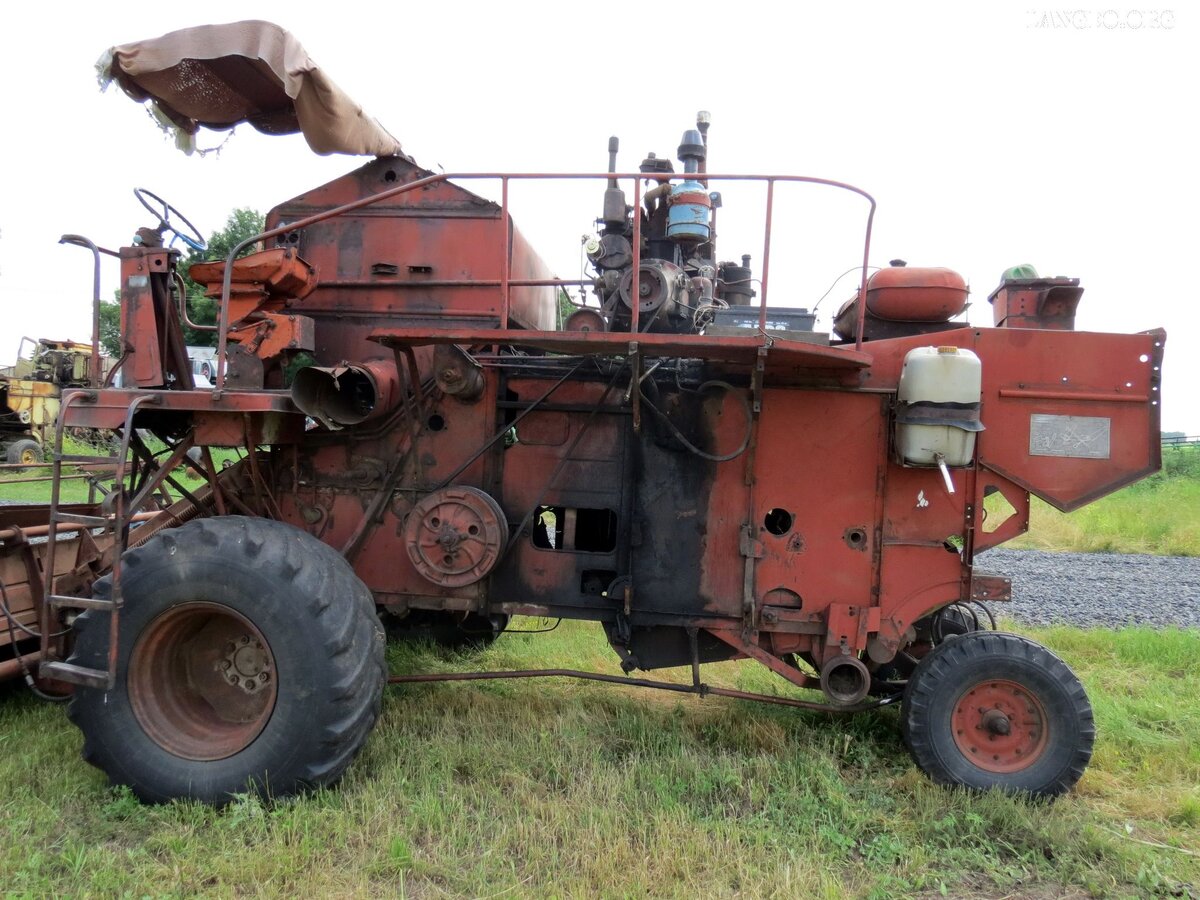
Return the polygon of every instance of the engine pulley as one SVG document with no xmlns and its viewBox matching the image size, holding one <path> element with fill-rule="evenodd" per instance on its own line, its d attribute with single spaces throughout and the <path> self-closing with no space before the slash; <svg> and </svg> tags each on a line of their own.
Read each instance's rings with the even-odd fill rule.
<svg viewBox="0 0 1200 900">
<path fill-rule="evenodd" d="M 682 270 L 672 263 L 664 260 L 647 260 L 642 262 L 639 268 L 639 315 L 644 316 L 655 312 L 665 305 L 662 314 L 669 315 L 680 299 L 687 279 Z M 631 298 L 632 291 L 633 273 L 631 269 L 622 276 L 619 288 L 620 298 L 625 307 L 631 309 L 633 304 Z"/>
<path fill-rule="evenodd" d="M 443 488 L 426 495 L 410 511 L 404 526 L 405 545 L 412 564 L 424 578 L 442 587 L 461 587 L 475 583 L 490 573 L 503 555 L 509 536 L 508 524 L 499 505 L 489 494 L 475 487 L 459 485 Z"/>
</svg>

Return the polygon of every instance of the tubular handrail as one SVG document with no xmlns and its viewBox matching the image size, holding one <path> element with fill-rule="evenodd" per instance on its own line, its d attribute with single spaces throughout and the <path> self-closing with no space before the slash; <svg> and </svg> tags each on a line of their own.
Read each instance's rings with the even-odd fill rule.
<svg viewBox="0 0 1200 900">
<path fill-rule="evenodd" d="M 630 333 L 637 335 L 639 323 L 639 297 L 641 185 L 643 181 L 669 182 L 680 177 L 682 173 L 515 173 L 492 172 L 488 173 L 441 173 L 416 179 L 336 207 L 281 225 L 245 239 L 233 246 L 227 255 L 218 312 L 218 338 L 214 395 L 219 398 L 224 388 L 233 264 L 242 251 L 251 245 L 346 214 L 405 193 L 452 180 L 501 180 L 501 214 L 504 224 L 504 251 L 502 255 L 500 328 L 507 328 L 510 294 L 509 246 L 511 242 L 511 223 L 508 212 L 509 180 L 632 180 L 634 185 L 634 230 L 631 295 L 635 300 L 631 305 Z M 864 234 L 863 262 L 861 272 L 855 350 L 861 350 L 865 317 L 865 299 L 871 237 L 876 201 L 868 192 L 848 183 L 813 176 L 779 175 L 717 174 L 705 172 L 705 181 L 761 181 L 767 183 L 767 206 L 764 236 L 764 258 L 759 306 L 760 329 L 765 331 L 768 289 L 770 235 L 775 183 L 802 183 L 826 186 L 857 194 L 868 201 L 869 207 Z"/>
<path fill-rule="evenodd" d="M 92 354 L 89 363 L 89 386 L 95 388 L 101 386 L 102 373 L 99 342 L 100 318 L 100 253 L 119 258 L 119 253 L 98 246 L 91 240 L 81 235 L 73 234 L 63 234 L 58 243 L 83 247 L 92 251 L 94 262 L 93 295 Z"/>
</svg>

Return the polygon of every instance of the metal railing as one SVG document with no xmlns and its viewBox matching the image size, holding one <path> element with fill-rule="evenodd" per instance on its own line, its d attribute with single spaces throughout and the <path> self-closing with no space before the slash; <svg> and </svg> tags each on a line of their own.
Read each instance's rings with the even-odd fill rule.
<svg viewBox="0 0 1200 900">
<path fill-rule="evenodd" d="M 809 176 L 793 176 L 663 173 L 605 173 L 443 173 L 413 180 L 325 211 L 290 222 L 245 239 L 231 248 L 227 256 L 218 311 L 218 338 L 214 395 L 219 397 L 225 386 L 230 297 L 234 262 L 247 247 L 360 209 L 405 193 L 445 182 L 472 180 L 499 180 L 501 184 L 501 215 L 503 226 L 502 268 L 498 284 L 501 294 L 499 329 L 506 330 L 509 324 L 510 292 L 513 287 L 578 285 L 578 280 L 563 279 L 539 280 L 513 279 L 509 268 L 512 224 L 509 214 L 509 190 L 511 181 L 592 180 L 633 181 L 633 249 L 631 298 L 639 297 L 640 283 L 642 182 L 666 183 L 679 178 L 695 178 L 707 185 L 712 182 L 764 182 L 766 186 L 766 205 L 764 231 L 764 251 L 760 278 L 759 329 L 766 330 L 772 222 L 776 183 L 800 183 L 824 186 L 847 191 L 863 197 L 870 204 L 865 226 L 859 296 L 865 297 L 872 227 L 877 202 L 865 191 L 847 183 Z M 858 308 L 855 349 L 861 351 L 866 304 L 860 302 Z M 639 302 L 632 302 L 631 307 L 630 333 L 639 333 Z M 481 285 L 496 282 L 480 281 Z"/>
</svg>

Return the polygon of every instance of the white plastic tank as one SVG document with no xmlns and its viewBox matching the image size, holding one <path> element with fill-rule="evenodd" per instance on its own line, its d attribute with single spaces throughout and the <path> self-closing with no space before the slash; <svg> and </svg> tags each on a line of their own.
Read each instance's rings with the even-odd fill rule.
<svg viewBox="0 0 1200 900">
<path fill-rule="evenodd" d="M 984 429 L 979 419 L 979 406 L 981 399 L 981 361 L 971 350 L 950 346 L 915 348 L 907 353 L 899 380 L 896 434 L 897 451 L 904 465 L 934 467 L 941 462 L 950 467 L 970 465 L 974 452 L 975 433 Z"/>
</svg>

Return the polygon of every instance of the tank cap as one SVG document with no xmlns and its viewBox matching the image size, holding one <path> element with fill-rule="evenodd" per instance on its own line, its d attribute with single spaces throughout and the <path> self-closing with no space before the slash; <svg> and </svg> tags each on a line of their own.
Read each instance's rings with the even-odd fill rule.
<svg viewBox="0 0 1200 900">
<path fill-rule="evenodd" d="M 957 354 L 960 350 L 955 346 L 939 346 L 936 351 L 940 354 L 944 354 L 948 355 L 953 354 Z"/>
</svg>

